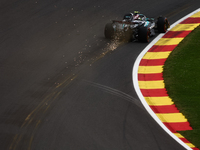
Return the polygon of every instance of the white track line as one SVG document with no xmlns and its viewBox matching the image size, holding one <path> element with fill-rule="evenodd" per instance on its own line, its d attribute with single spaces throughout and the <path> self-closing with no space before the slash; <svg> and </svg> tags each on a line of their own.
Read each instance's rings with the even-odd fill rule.
<svg viewBox="0 0 200 150">
<path fill-rule="evenodd" d="M 192 150 L 192 149 L 176 136 L 164 125 L 156 115 L 151 109 L 144 98 L 140 90 L 138 83 L 138 68 L 141 60 L 146 53 L 158 40 L 164 36 L 164 34 L 159 34 L 147 47 L 143 50 L 137 58 L 134 64 L 132 74 L 133 84 L 136 92 L 143 105 L 145 108 L 153 118 L 168 134 L 181 145 L 188 150 Z M 182 18 L 173 24 L 169 29 L 169 30 L 171 29 L 178 24 L 189 17 L 196 13 L 200 11 L 200 8 L 196 10 Z"/>
</svg>

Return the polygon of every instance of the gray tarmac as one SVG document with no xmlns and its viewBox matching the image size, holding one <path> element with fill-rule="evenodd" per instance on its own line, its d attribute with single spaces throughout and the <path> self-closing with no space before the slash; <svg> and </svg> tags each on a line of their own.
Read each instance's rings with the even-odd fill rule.
<svg viewBox="0 0 200 150">
<path fill-rule="evenodd" d="M 159 126 L 149 115 L 143 107 L 134 89 L 132 79 L 132 71 L 135 60 L 140 53 L 147 45 L 147 43 L 132 42 L 130 43 L 111 41 L 104 38 L 104 28 L 105 24 L 114 20 L 121 20 L 125 13 L 137 10 L 149 17 L 157 17 L 160 15 L 166 16 L 171 24 L 184 16 L 200 7 L 200 0 L 188 0 L 136 0 L 132 1 L 126 0 L 121 1 L 117 0 L 87 0 L 83 1 L 77 0 L 32 0 L 28 1 L 22 0 L 1 0 L 0 5 L 0 93 L 0 149 L 5 150 L 183 150 L 184 148 L 177 143 L 164 131 Z"/>
</svg>

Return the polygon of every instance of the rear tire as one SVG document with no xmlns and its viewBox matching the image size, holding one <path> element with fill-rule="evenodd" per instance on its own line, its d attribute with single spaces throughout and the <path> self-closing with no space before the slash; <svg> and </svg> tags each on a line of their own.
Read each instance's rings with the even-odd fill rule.
<svg viewBox="0 0 200 150">
<path fill-rule="evenodd" d="M 127 42 L 131 42 L 133 39 L 133 32 L 130 28 L 127 32 L 126 30 L 125 37 L 125 41 Z"/>
<path fill-rule="evenodd" d="M 110 23 L 106 24 L 104 31 L 104 34 L 106 38 L 111 39 L 114 37 L 114 30 L 112 24 L 113 23 Z"/>
<path fill-rule="evenodd" d="M 138 31 L 138 40 L 141 42 L 149 42 L 150 32 L 148 28 L 146 27 L 140 27 Z"/>
<path fill-rule="evenodd" d="M 159 17 L 157 23 L 157 28 L 159 33 L 165 33 L 169 27 L 169 24 L 167 18 L 163 17 Z"/>
</svg>

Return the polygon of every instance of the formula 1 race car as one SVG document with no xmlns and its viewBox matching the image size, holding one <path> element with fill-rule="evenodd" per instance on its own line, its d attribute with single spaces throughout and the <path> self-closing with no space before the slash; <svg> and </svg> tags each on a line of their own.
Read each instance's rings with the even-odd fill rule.
<svg viewBox="0 0 200 150">
<path fill-rule="evenodd" d="M 154 18 L 146 18 L 146 16 L 142 14 L 141 15 L 138 11 L 134 11 L 134 13 L 131 13 L 124 15 L 124 17 L 122 21 L 118 21 L 114 20 L 112 21 L 114 22 L 106 24 L 104 32 L 105 37 L 109 39 L 114 39 L 130 41 L 137 40 L 141 42 L 149 42 L 149 37 L 153 36 L 155 35 L 155 31 L 157 31 L 160 33 L 165 33 L 170 26 L 170 25 L 166 17 L 158 17 L 156 21 L 155 20 Z"/>
</svg>

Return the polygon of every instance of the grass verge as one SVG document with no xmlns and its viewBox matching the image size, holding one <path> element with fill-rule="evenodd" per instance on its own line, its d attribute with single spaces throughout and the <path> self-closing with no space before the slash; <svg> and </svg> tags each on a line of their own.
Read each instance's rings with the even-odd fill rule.
<svg viewBox="0 0 200 150">
<path fill-rule="evenodd" d="M 169 98 L 170 96 L 180 111 L 186 117 L 190 123 L 193 129 L 192 131 L 181 131 L 180 133 L 193 144 L 200 149 L 200 27 L 198 27 L 188 35 L 172 52 L 166 61 L 164 67 L 163 75 L 166 88 L 168 92 Z"/>
</svg>

